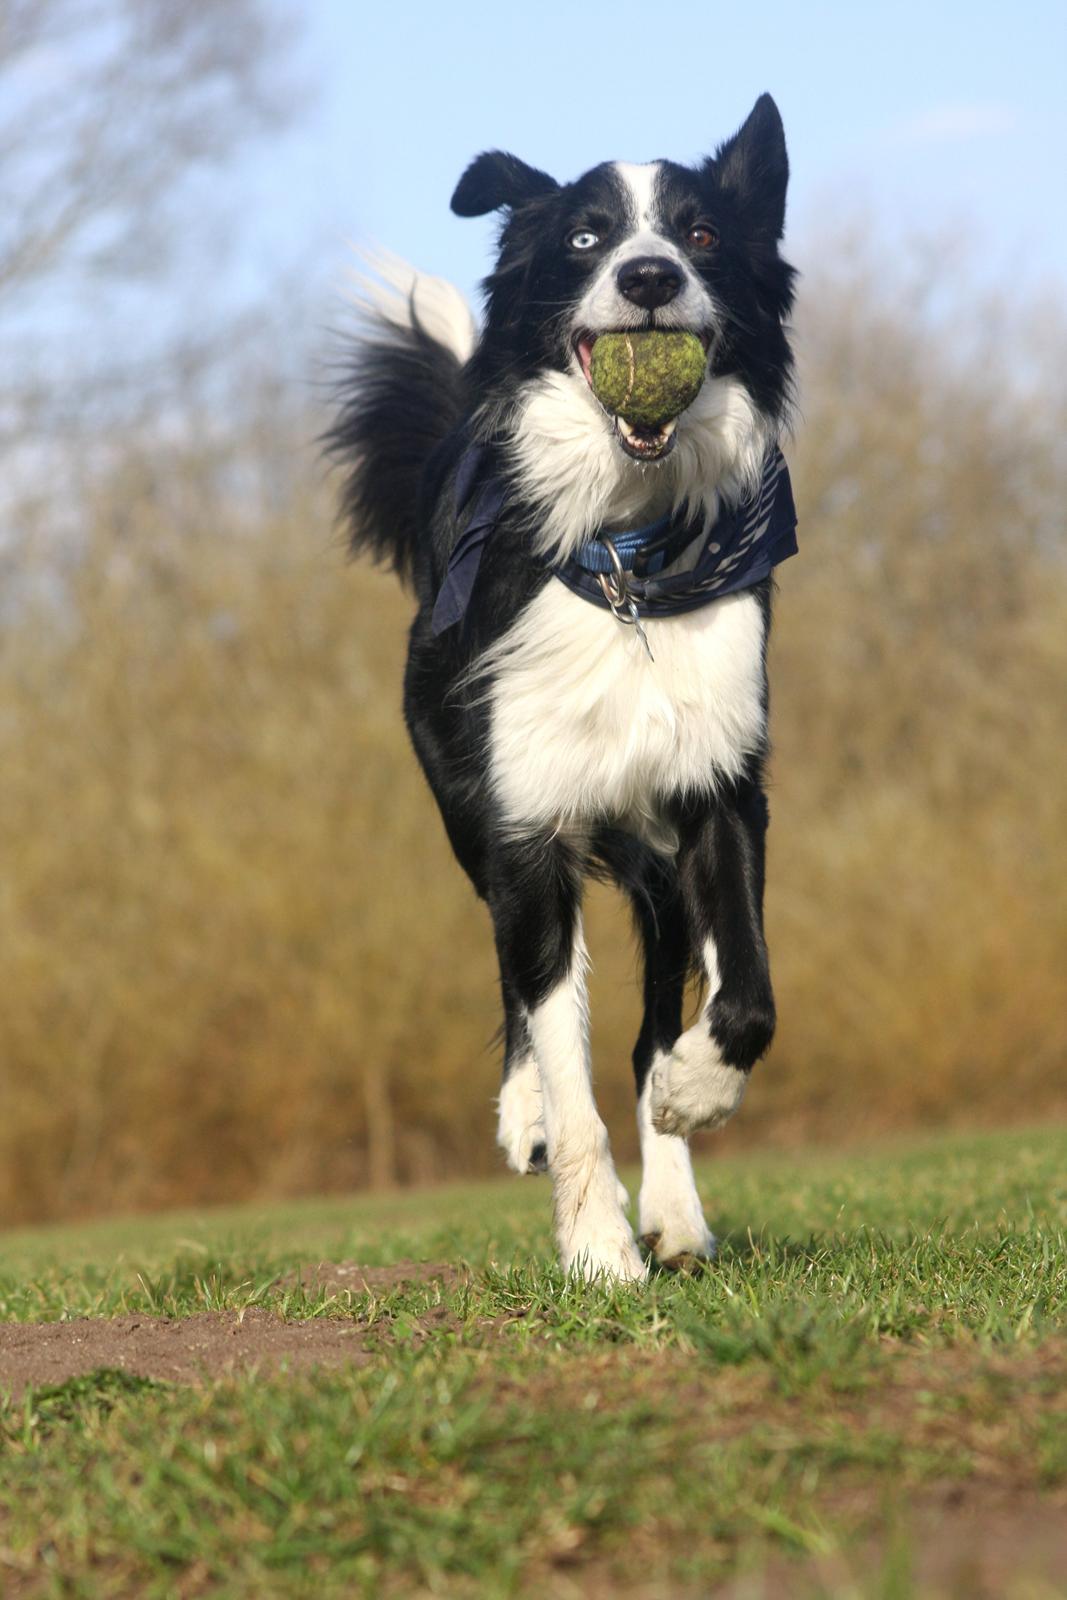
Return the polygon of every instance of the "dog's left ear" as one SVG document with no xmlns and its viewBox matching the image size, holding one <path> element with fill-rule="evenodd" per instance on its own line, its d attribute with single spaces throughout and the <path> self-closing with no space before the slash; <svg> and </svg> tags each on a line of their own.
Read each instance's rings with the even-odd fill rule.
<svg viewBox="0 0 1067 1600">
<path fill-rule="evenodd" d="M 722 188 L 734 192 L 751 217 L 776 240 L 781 239 L 784 227 L 786 190 L 789 172 L 783 124 L 777 107 L 771 96 L 765 93 L 758 100 L 741 128 L 719 147 L 708 165 L 715 173 Z"/>
<path fill-rule="evenodd" d="M 472 161 L 459 181 L 451 200 L 451 211 L 462 217 L 480 216 L 503 207 L 514 208 L 529 200 L 555 192 L 560 185 L 547 174 L 525 163 L 513 155 L 498 150 L 481 154 Z"/>
</svg>

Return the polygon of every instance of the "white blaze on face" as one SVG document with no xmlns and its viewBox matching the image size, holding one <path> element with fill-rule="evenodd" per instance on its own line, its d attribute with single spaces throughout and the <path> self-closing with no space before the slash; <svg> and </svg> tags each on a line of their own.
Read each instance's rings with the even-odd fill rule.
<svg viewBox="0 0 1067 1600">
<path fill-rule="evenodd" d="M 715 325 L 715 303 L 673 238 L 665 231 L 658 209 L 657 197 L 660 163 L 637 164 L 615 163 L 615 171 L 625 198 L 629 226 L 591 282 L 576 311 L 574 325 L 578 329 L 596 332 L 648 326 L 648 312 L 624 298 L 618 286 L 618 270 L 628 261 L 645 256 L 665 257 L 680 269 L 685 286 L 676 298 L 655 311 L 655 325 L 666 329 L 677 328 L 700 333 Z"/>
<path fill-rule="evenodd" d="M 654 215 L 656 180 L 661 163 L 632 164 L 618 161 L 614 166 L 630 197 L 638 231 L 654 231 L 655 213 Z"/>
</svg>

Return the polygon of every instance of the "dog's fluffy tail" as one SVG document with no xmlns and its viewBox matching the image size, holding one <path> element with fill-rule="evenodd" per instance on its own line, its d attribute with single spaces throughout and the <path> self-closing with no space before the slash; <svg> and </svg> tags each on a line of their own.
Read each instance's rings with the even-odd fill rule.
<svg viewBox="0 0 1067 1600">
<path fill-rule="evenodd" d="M 341 503 L 353 553 L 366 553 L 391 566 L 404 581 L 411 579 L 419 533 L 419 488 L 423 470 L 432 452 L 459 423 L 462 415 L 461 370 L 474 348 L 477 332 L 470 309 L 460 292 L 445 280 L 420 274 L 400 259 L 382 254 L 365 258 L 372 272 L 356 274 L 356 305 L 361 327 L 339 385 L 340 412 L 326 439 L 327 451 L 341 462 L 345 472 Z"/>
</svg>

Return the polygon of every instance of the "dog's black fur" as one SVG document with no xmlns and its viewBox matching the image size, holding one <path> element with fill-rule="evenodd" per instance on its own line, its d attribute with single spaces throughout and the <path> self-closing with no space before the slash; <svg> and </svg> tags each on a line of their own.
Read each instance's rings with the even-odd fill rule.
<svg viewBox="0 0 1067 1600">
<path fill-rule="evenodd" d="M 492 723 L 494 668 L 477 669 L 554 578 L 532 536 L 546 514 L 512 448 L 530 388 L 553 371 L 581 385 L 580 310 L 600 280 L 612 295 L 603 264 L 642 223 L 615 165 L 603 165 L 565 186 L 513 157 L 491 152 L 476 159 L 459 181 L 451 206 L 462 217 L 503 210 L 497 263 L 487 279 L 485 329 L 466 362 L 421 323 L 414 294 L 410 318 L 378 321 L 353 351 L 330 447 L 347 469 L 342 499 L 354 549 L 390 563 L 418 597 L 403 695 L 407 725 L 457 858 L 491 912 L 500 962 L 505 1018 L 505 1074 L 531 1053 L 529 1019 L 571 970 L 582 878 L 592 868 L 608 872 L 631 896 L 645 959 L 645 1014 L 633 1059 L 639 1094 L 655 1057 L 670 1054 L 682 1032 L 684 984 L 711 939 L 717 952 L 719 984 L 702 1021 L 722 1062 L 746 1074 L 772 1041 L 775 1015 L 762 920 L 766 810 L 763 741 L 729 777 L 709 773 L 705 787 L 672 788 L 669 772 L 661 784 L 663 830 L 677 848 L 651 843 L 621 817 L 592 808 L 583 827 L 518 827 L 504 815 L 491 778 Z M 758 425 L 774 438 L 789 404 L 791 358 L 784 323 L 792 302 L 793 271 L 779 255 L 788 168 L 780 118 L 764 95 L 739 133 L 696 169 L 661 162 L 655 184 L 657 238 L 694 298 L 708 304 L 709 373 L 748 395 Z M 464 622 L 434 637 L 430 615 L 459 531 L 452 487 L 458 463 L 471 443 L 488 441 L 507 490 L 506 504 L 487 548 Z M 530 1169 L 552 1162 L 567 1134 L 552 1128 L 528 1150 Z M 623 327 L 671 325 L 622 296 Z M 770 579 L 757 588 L 765 644 L 770 618 Z M 664 469 L 627 462 L 618 444 L 621 472 L 653 477 Z"/>
</svg>

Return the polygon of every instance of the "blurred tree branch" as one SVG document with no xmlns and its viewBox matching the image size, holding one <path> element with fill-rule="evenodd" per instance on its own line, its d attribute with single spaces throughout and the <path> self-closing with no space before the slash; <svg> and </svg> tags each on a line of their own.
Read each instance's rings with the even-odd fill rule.
<svg viewBox="0 0 1067 1600">
<path fill-rule="evenodd" d="M 0 308 L 5 314 L 0 444 L 55 438 L 76 426 L 107 427 L 157 402 L 163 376 L 200 367 L 229 342 L 224 332 L 237 318 L 221 304 L 192 328 L 182 324 L 182 293 L 173 296 L 177 325 L 143 327 L 130 338 L 120 313 L 110 320 L 118 288 L 190 270 L 183 256 L 192 243 L 206 256 L 214 247 L 206 209 L 193 181 L 203 172 L 222 167 L 249 141 L 281 129 L 294 103 L 288 63 L 293 21 L 273 0 L 0 0 Z M 107 286 L 109 304 L 104 316 L 93 293 Z"/>
<path fill-rule="evenodd" d="M 259 0 L 198 0 L 194 6 L 171 0 L 4 0 L 0 23 L 0 180 L 6 203 L 0 219 L 0 295 L 6 298 L 60 270 L 138 277 L 166 259 L 166 231 L 182 180 L 195 168 L 225 161 L 243 140 L 276 124 L 285 114 L 285 99 L 276 75 L 284 30 L 278 15 Z"/>
</svg>

